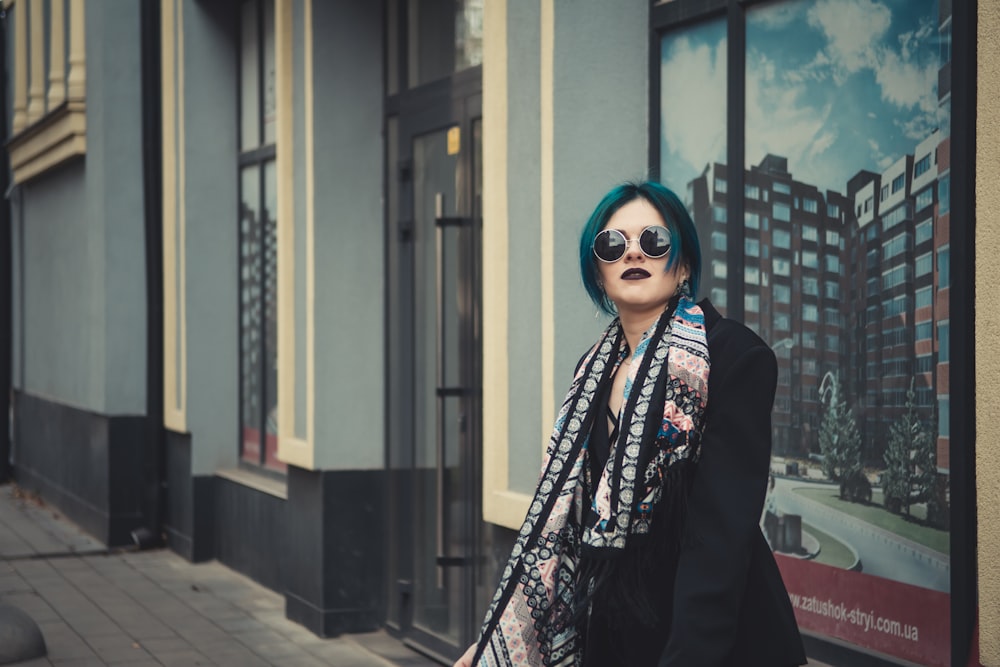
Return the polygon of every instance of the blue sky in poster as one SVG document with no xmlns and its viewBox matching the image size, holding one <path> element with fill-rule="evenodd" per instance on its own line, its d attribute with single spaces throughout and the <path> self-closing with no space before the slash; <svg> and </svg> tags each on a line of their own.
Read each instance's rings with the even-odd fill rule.
<svg viewBox="0 0 1000 667">
<path fill-rule="evenodd" d="M 862 168 L 880 172 L 930 134 L 938 125 L 937 77 L 939 65 L 938 0 L 818 0 L 814 2 L 794 1 L 753 7 L 747 11 L 746 101 L 746 163 L 757 165 L 767 152 L 787 157 L 794 179 L 844 192 L 847 180 Z M 725 162 L 726 62 L 725 23 L 720 20 L 665 36 L 663 44 L 661 100 L 662 118 L 661 172 L 664 181 L 680 191 L 712 161 Z"/>
</svg>

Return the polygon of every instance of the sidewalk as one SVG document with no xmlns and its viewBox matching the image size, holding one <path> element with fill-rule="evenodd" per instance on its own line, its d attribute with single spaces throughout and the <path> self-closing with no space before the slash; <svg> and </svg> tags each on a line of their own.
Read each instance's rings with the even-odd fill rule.
<svg viewBox="0 0 1000 667">
<path fill-rule="evenodd" d="M 168 550 L 109 551 L 41 501 L 21 496 L 13 485 L 0 485 L 0 603 L 11 605 L 27 613 L 39 626 L 49 651 L 45 658 L 17 663 L 17 667 L 168 666 L 213 665 L 232 667 L 319 667 L 438 667 L 382 631 L 321 640 L 303 627 L 284 618 L 284 597 L 216 562 L 192 564 Z M 809 667 L 831 667 L 812 660 Z"/>
<path fill-rule="evenodd" d="M 430 667 L 434 664 L 382 632 L 322 639 L 284 617 L 284 598 L 218 563 L 191 564 L 168 550 L 110 552 L 42 502 L 18 496 L 14 485 L 0 485 L 0 602 L 24 610 L 38 624 L 49 650 L 45 658 L 17 663 L 18 667 L 77 667 L 103 665 L 199 665 L 300 667 L 330 665 L 341 667 Z"/>
</svg>

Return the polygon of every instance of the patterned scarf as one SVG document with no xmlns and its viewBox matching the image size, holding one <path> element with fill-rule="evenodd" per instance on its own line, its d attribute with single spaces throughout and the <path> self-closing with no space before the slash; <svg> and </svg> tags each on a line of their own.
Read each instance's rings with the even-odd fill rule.
<svg viewBox="0 0 1000 667">
<path fill-rule="evenodd" d="M 597 418 L 606 414 L 606 406 L 598 399 L 627 355 L 627 345 L 619 320 L 615 318 L 581 364 L 560 411 L 543 462 L 539 484 L 483 624 L 473 665 L 492 667 L 567 667 L 581 662 L 583 642 L 573 616 L 580 599 L 592 591 L 593 582 L 581 585 L 592 590 L 576 591 L 581 551 L 589 557 L 613 559 L 624 553 L 626 542 L 647 537 L 658 503 L 677 476 L 670 472 L 697 462 L 708 395 L 709 360 L 703 311 L 683 295 L 672 313 L 669 307 L 642 339 L 629 362 L 619 433 L 591 499 L 584 490 L 594 488 L 588 481 L 588 437 Z M 654 394 L 664 396 L 662 415 L 651 403 Z"/>
</svg>

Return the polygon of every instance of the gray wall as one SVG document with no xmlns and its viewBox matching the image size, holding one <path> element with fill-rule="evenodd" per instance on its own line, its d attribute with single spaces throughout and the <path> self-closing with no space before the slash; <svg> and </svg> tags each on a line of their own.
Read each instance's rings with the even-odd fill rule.
<svg viewBox="0 0 1000 667">
<path fill-rule="evenodd" d="M 385 272 L 384 268 L 382 24 L 379 3 L 348 3 L 314 2 L 315 154 L 315 279 L 316 467 L 326 469 L 368 469 L 384 466 L 384 326 Z"/>
<path fill-rule="evenodd" d="M 187 385 L 187 427 L 192 436 L 192 475 L 207 474 L 236 465 L 239 439 L 238 292 L 238 252 L 237 93 L 238 69 L 232 9 L 223 4 L 184 0 L 184 95 L 185 133 L 183 149 L 185 157 L 184 206 L 186 231 Z"/>
<path fill-rule="evenodd" d="M 48 400 L 104 414 L 144 414 L 146 406 L 146 327 L 141 134 L 139 1 L 86 4 L 87 60 L 87 159 L 59 167 L 23 185 L 12 199 L 12 213 L 16 234 L 15 317 L 14 382 L 18 388 Z"/>
<path fill-rule="evenodd" d="M 579 273 L 578 241 L 581 228 L 603 195 L 621 181 L 644 178 L 648 170 L 649 9 L 647 0 L 622 0 L 612 3 L 591 3 L 584 12 L 573 2 L 554 2 L 553 109 L 553 190 L 554 220 L 554 293 L 555 359 L 552 388 L 557 411 L 572 378 L 574 366 L 607 323 L 607 317 L 594 318 L 596 309 L 583 289 Z M 539 269 L 540 257 L 532 245 L 514 239 L 539 239 L 540 203 L 540 51 L 539 8 L 529 3 L 508 2 L 508 199 L 511 243 L 509 275 L 510 442 L 509 479 L 511 489 L 531 493 L 535 488 L 541 456 L 540 435 L 555 415 L 540 415 L 541 379 Z"/>
</svg>

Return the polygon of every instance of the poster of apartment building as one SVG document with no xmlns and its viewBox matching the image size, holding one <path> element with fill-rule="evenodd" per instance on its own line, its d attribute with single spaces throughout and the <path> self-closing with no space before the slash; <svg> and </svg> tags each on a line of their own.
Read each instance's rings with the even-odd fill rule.
<svg viewBox="0 0 1000 667">
<path fill-rule="evenodd" d="M 699 230 L 703 255 L 702 291 L 721 311 L 737 315 L 775 350 L 780 371 L 773 415 L 773 458 L 762 527 L 776 553 L 801 627 L 883 654 L 934 666 L 949 662 L 949 293 L 950 3 L 933 0 L 793 0 L 749 6 L 746 12 L 742 175 L 735 177 L 726 144 L 732 86 L 727 76 L 727 28 L 724 18 L 671 31 L 662 37 L 660 84 L 660 179 L 683 195 Z M 733 197 L 741 197 L 742 220 L 731 220 Z M 733 270 L 742 270 L 742 280 L 731 280 Z"/>
</svg>

